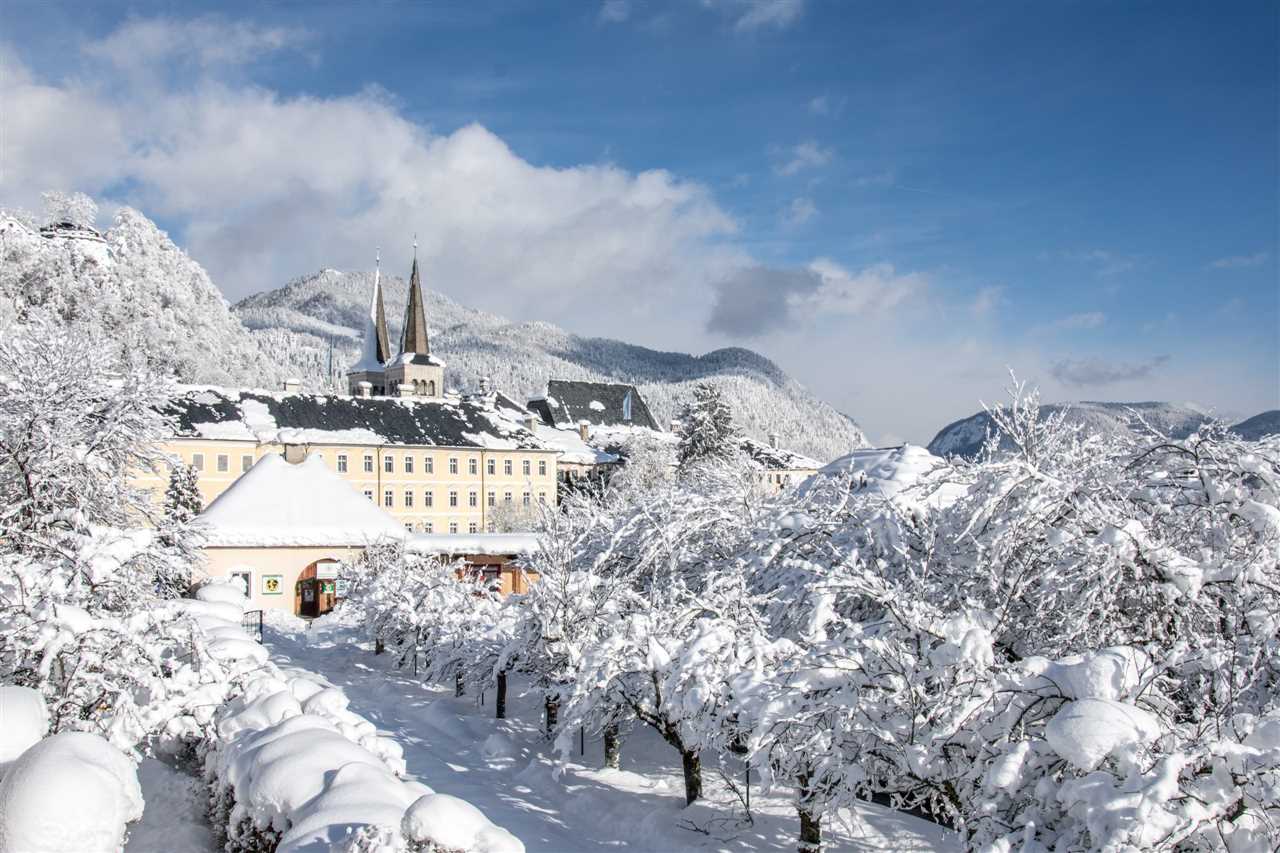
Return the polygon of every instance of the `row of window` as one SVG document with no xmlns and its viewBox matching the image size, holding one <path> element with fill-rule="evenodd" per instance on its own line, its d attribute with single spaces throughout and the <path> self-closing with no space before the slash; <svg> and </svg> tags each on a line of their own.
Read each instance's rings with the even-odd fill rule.
<svg viewBox="0 0 1280 853">
<path fill-rule="evenodd" d="M 415 524 L 407 521 L 404 525 L 405 529 L 411 532 L 434 533 L 434 523 L 430 521 L 426 521 Z M 460 524 L 456 521 L 449 521 L 447 527 L 449 534 L 456 534 L 460 532 Z M 473 521 L 468 523 L 467 528 L 467 532 L 471 534 L 475 534 L 479 532 L 479 524 Z M 490 521 L 487 526 L 487 532 L 493 533 L 496 529 L 495 523 Z"/>
<path fill-rule="evenodd" d="M 402 458 L 402 473 L 411 474 L 415 472 L 415 456 L 405 454 Z M 348 454 L 338 454 L 336 462 L 338 473 L 348 473 L 349 468 Z M 386 454 L 382 460 L 384 473 L 395 473 L 395 457 Z M 374 456 L 366 453 L 363 457 L 363 472 L 374 473 Z M 475 477 L 479 472 L 479 459 L 470 457 L 467 461 L 468 474 Z M 426 455 L 422 460 L 423 472 L 427 474 L 434 474 L 434 458 Z M 458 457 L 449 457 L 448 462 L 448 474 L 457 475 L 460 469 Z M 525 458 L 522 462 L 522 476 L 532 476 L 532 461 Z M 513 459 L 503 459 L 503 474 L 507 476 L 513 475 Z M 486 461 L 486 473 L 491 476 L 496 475 L 496 459 L 491 458 Z M 547 460 L 541 458 L 537 463 L 538 476 L 547 476 Z"/>
<path fill-rule="evenodd" d="M 217 454 L 215 458 L 216 471 L 220 473 L 227 473 L 230 469 L 230 458 L 228 454 Z M 205 468 L 205 458 L 203 453 L 193 453 L 192 458 L 192 468 L 198 472 L 203 472 Z M 241 473 L 246 472 L 253 466 L 255 457 L 251 454 L 243 454 L 241 458 Z"/>
<path fill-rule="evenodd" d="M 404 489 L 402 499 L 402 507 L 412 509 L 415 505 L 415 492 L 411 489 Z M 395 508 L 395 489 L 386 489 L 383 493 L 383 506 L 389 508 Z M 473 490 L 467 493 L 467 506 L 476 509 L 479 505 L 479 492 Z M 449 490 L 447 499 L 449 507 L 458 508 L 460 496 L 458 490 Z M 432 490 L 424 490 L 422 496 L 424 508 L 434 507 L 434 494 Z M 487 506 L 492 508 L 497 506 L 497 492 L 492 490 L 487 493 Z M 532 496 L 530 491 L 524 491 L 521 496 L 522 505 L 526 507 L 531 506 Z M 503 495 L 503 503 L 509 505 L 513 503 L 513 493 L 507 490 Z M 545 503 L 547 499 L 546 491 L 539 491 L 538 496 L 539 503 Z M 363 495 L 370 500 L 374 500 L 374 491 L 366 488 Z"/>
</svg>

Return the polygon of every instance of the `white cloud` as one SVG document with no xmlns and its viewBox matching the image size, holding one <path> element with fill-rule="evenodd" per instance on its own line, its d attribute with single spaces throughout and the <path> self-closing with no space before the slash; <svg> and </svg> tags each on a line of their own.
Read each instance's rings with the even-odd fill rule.
<svg viewBox="0 0 1280 853">
<path fill-rule="evenodd" d="M 826 117 L 841 114 L 847 101 L 846 97 L 823 94 L 810 99 L 807 106 L 810 113 L 814 115 Z"/>
<path fill-rule="evenodd" d="M 801 197 L 793 200 L 782 212 L 782 219 L 785 224 L 793 227 L 805 224 L 811 220 L 818 214 L 818 210 L 812 199 L 805 197 Z"/>
<path fill-rule="evenodd" d="M 705 6 L 718 9 L 731 18 L 735 30 L 746 32 L 769 28 L 781 30 L 793 25 L 802 15 L 804 8 L 804 0 L 702 0 Z"/>
<path fill-rule="evenodd" d="M 1098 249 L 1063 252 L 1063 258 L 1087 264 L 1093 267 L 1097 275 L 1101 277 L 1115 276 L 1133 269 L 1138 265 L 1138 258 L 1128 255 L 1120 254 L 1110 250 Z"/>
<path fill-rule="evenodd" d="M 856 272 L 851 272 L 830 259 L 820 258 L 810 264 L 808 269 L 819 278 L 820 284 L 816 291 L 800 300 L 807 311 L 849 316 L 890 310 L 926 288 L 929 279 L 922 273 L 899 274 L 892 264 L 882 263 L 873 265 Z"/>
<path fill-rule="evenodd" d="M 1263 266 L 1270 258 L 1270 253 L 1266 251 L 1260 251 L 1252 254 L 1219 258 L 1209 264 L 1210 268 L 1221 269 L 1242 269 Z"/>
<path fill-rule="evenodd" d="M 1100 386 L 1148 379 L 1170 360 L 1170 355 L 1160 355 L 1139 362 L 1117 361 L 1096 357 L 1060 360 L 1052 364 L 1049 371 L 1054 378 L 1066 385 L 1079 387 Z"/>
<path fill-rule="evenodd" d="M 99 74 L 53 83 L 38 80 L 11 61 L 0 87 L 6 107 L 4 204 L 37 207 L 44 189 L 79 189 L 135 206 L 184 233 L 183 244 L 210 272 L 229 298 L 236 299 L 320 267 L 367 268 L 374 245 L 383 246 L 385 266 L 407 265 L 411 234 L 420 234 L 420 255 L 430 286 L 482 308 L 513 317 L 552 320 L 578 330 L 635 338 L 638 327 L 650 331 L 649 342 L 668 344 L 680 333 L 667 319 L 675 315 L 696 331 L 712 300 L 708 284 L 743 256 L 722 240 L 737 227 L 704 187 L 661 170 L 633 173 L 608 164 L 555 168 L 529 163 L 485 127 L 472 125 L 438 136 L 406 119 L 386 96 L 375 89 L 343 97 L 283 97 L 259 86 L 232 85 L 212 74 L 179 84 L 163 73 L 141 82 L 132 74 L 113 74 L 114 50 Z M 274 43 L 270 36 L 245 36 L 238 24 L 224 34 L 248 44 Z M 130 33 L 151 30 L 133 22 Z"/>
<path fill-rule="evenodd" d="M 192 63 L 206 68 L 221 65 L 240 65 L 281 50 L 301 48 L 310 39 L 305 30 L 279 27 L 262 28 L 243 22 L 234 22 L 211 16 L 185 20 L 163 18 L 133 19 L 103 39 L 85 45 L 84 52 L 90 56 L 102 59 L 119 68 L 136 70 L 162 62 Z"/>
<path fill-rule="evenodd" d="M 599 21 L 606 23 L 624 23 L 631 15 L 631 6 L 629 0 L 604 0 L 598 13 Z"/>
<path fill-rule="evenodd" d="M 779 174 L 787 176 L 794 175 L 804 170 L 820 168 L 830 163 L 834 156 L 834 151 L 830 148 L 822 146 L 815 141 L 807 141 L 798 144 L 786 152 L 786 159 L 775 169 Z"/>
</svg>

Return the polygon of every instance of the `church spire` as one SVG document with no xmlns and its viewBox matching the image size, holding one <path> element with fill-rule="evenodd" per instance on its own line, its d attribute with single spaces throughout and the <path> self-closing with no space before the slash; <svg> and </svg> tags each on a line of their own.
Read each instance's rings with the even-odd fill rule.
<svg viewBox="0 0 1280 853">
<path fill-rule="evenodd" d="M 383 296 L 380 280 L 380 248 L 375 254 L 375 276 L 372 296 L 364 332 L 362 354 L 360 360 L 353 370 L 378 371 L 390 360 L 389 338 L 386 323 Z"/>
<path fill-rule="evenodd" d="M 415 234 L 414 243 L 414 252 L 405 317 L 400 344 L 400 354 L 408 353 L 428 356 L 430 352 L 425 313 L 425 304 L 421 288 L 417 256 L 417 240 Z"/>
</svg>

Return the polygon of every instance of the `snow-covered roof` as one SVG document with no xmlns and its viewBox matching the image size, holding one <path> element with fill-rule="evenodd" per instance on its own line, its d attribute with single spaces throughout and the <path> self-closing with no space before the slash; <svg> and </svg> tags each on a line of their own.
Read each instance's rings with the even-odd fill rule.
<svg viewBox="0 0 1280 853">
<path fill-rule="evenodd" d="M 769 470 L 816 470 L 821 467 L 821 463 L 802 454 L 769 445 L 748 437 L 743 437 L 740 442 L 741 449 L 755 462 L 763 468 Z"/>
<path fill-rule="evenodd" d="M 540 435 L 528 429 L 529 411 L 500 393 L 479 397 L 453 395 L 438 399 L 377 397 L 369 398 L 331 395 L 187 387 L 165 409 L 175 419 L 175 436 L 300 444 L 355 444 L 429 446 L 587 453 L 581 440 L 576 444 L 552 431 Z"/>
<path fill-rule="evenodd" d="M 946 482 L 946 474 L 952 470 L 947 462 L 919 446 L 907 444 L 898 447 L 857 450 L 824 466 L 801 485 L 799 493 L 803 494 L 836 477 L 847 477 L 857 484 L 859 489 L 879 494 L 886 498 L 894 498 L 907 489 L 918 486 L 927 486 L 927 493 L 920 496 L 926 503 L 937 506 L 952 502 L 965 491 L 960 484 Z"/>
<path fill-rule="evenodd" d="M 328 468 L 321 457 L 312 455 L 297 464 L 291 464 L 278 454 L 270 454 L 263 457 L 210 504 L 197 518 L 208 545 L 225 547 L 318 546 L 364 545 L 379 540 L 405 537 L 406 531 L 393 517 L 354 489 L 348 482 Z"/>
<path fill-rule="evenodd" d="M 635 386 L 627 384 L 558 380 L 549 380 L 544 395 L 529 401 L 529 408 L 537 412 L 548 425 L 563 426 L 574 425 L 583 420 L 595 426 L 635 426 L 658 430 L 657 424 Z"/>
<path fill-rule="evenodd" d="M 538 538 L 535 534 L 525 533 L 431 534 L 419 533 L 411 536 L 406 543 L 406 549 L 417 553 L 451 555 L 473 555 L 514 556 L 531 554 L 538 549 Z"/>
</svg>

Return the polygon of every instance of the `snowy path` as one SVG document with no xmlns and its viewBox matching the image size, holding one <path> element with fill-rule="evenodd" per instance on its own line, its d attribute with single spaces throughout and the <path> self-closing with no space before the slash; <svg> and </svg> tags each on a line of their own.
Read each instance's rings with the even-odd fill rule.
<svg viewBox="0 0 1280 853">
<path fill-rule="evenodd" d="M 123 853 L 212 853 L 218 849 L 213 832 L 206 822 L 204 812 L 207 802 L 205 788 L 200 780 L 182 772 L 155 758 L 146 758 L 139 764 L 138 774 L 145 805 L 142 819 L 132 827 Z"/>
<path fill-rule="evenodd" d="M 785 797 L 753 795 L 754 824 L 742 822 L 733 797 L 711 766 L 705 769 L 707 800 L 685 810 L 677 757 L 670 747 L 646 730 L 633 732 L 623 746 L 623 771 L 600 770 L 600 744 L 587 739 L 585 765 L 572 763 L 557 777 L 557 764 L 538 730 L 540 705 L 537 697 L 512 684 L 508 702 L 509 720 L 492 719 L 492 693 L 485 708 L 478 707 L 474 697 L 454 698 L 450 691 L 420 682 L 393 669 L 392 655 L 374 656 L 367 648 L 353 643 L 344 631 L 318 623 L 308 635 L 268 627 L 266 641 L 278 665 L 302 667 L 345 689 L 352 708 L 402 744 L 410 772 L 437 791 L 461 797 L 480 807 L 490 819 L 517 835 L 531 853 L 628 849 L 638 851 L 710 850 L 739 851 L 794 850 L 797 819 Z M 847 816 L 850 826 L 829 828 L 830 850 L 952 851 L 962 849 L 956 838 L 930 824 L 870 805 Z"/>
</svg>

